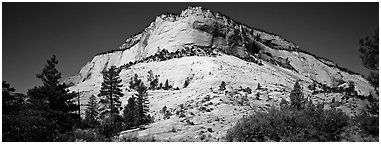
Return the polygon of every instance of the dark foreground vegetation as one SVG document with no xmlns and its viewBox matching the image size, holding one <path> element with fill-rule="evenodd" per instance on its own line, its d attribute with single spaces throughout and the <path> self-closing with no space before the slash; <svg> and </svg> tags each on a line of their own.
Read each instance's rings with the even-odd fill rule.
<svg viewBox="0 0 381 144">
<path fill-rule="evenodd" d="M 119 114 L 122 109 L 120 98 L 124 96 L 121 89 L 121 80 L 119 77 L 120 70 L 114 66 L 102 72 L 104 81 L 101 86 L 98 101 L 94 94 L 90 97 L 84 120 L 80 116 L 80 110 L 77 93 L 68 91 L 65 84 L 58 83 L 61 75 L 56 68 L 58 62 L 54 55 L 47 63 L 41 74 L 37 74 L 37 78 L 41 79 L 43 85 L 28 90 L 26 95 L 18 93 L 7 82 L 3 81 L 2 86 L 2 95 L 3 99 L 2 104 L 2 133 L 2 141 L 11 142 L 30 142 L 63 141 L 114 141 L 121 131 L 140 127 L 153 121 L 152 117 L 149 114 L 147 88 L 141 80 L 136 77 L 130 81 L 130 88 L 136 91 L 136 94 L 130 97 L 127 105 L 124 106 L 123 116 Z M 151 87 L 157 85 L 157 79 L 152 79 Z M 121 139 L 124 141 L 132 141 L 137 139 L 134 136 L 129 139 Z"/>
<path fill-rule="evenodd" d="M 370 137 L 378 137 L 378 115 L 374 115 L 366 113 L 365 112 L 355 117 L 351 118 L 341 111 L 335 108 L 325 109 L 323 104 L 314 104 L 303 96 L 300 86 L 297 81 L 290 95 L 290 102 L 283 99 L 282 100 L 279 107 L 272 106 L 269 111 L 265 112 L 258 111 L 254 114 L 244 118 L 238 121 L 235 126 L 228 130 L 226 137 L 226 141 L 251 142 L 278 141 L 289 142 L 301 142 L 314 141 L 318 142 L 341 141 L 359 141 L 358 139 L 353 139 L 347 130 L 354 127 L 360 127 L 362 135 Z M 376 139 L 367 139 L 359 140 L 362 141 L 373 141 Z"/>
</svg>

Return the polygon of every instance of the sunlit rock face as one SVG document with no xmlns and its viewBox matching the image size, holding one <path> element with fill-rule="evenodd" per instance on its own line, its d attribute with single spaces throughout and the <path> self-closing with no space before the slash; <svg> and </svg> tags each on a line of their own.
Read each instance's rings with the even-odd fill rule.
<svg viewBox="0 0 381 144">
<path fill-rule="evenodd" d="M 259 108 L 278 104 L 281 98 L 289 99 L 289 94 L 297 80 L 301 80 L 301 84 L 306 95 L 316 102 L 329 101 L 335 100 L 340 101 L 344 94 L 335 92 L 313 94 L 307 87 L 313 83 L 317 84 L 316 89 L 321 90 L 323 86 L 332 87 L 347 87 L 350 82 L 354 83 L 356 92 L 365 97 L 374 92 L 369 82 L 360 75 L 341 68 L 331 61 L 314 55 L 304 51 L 295 44 L 277 35 L 269 33 L 259 29 L 253 28 L 235 21 L 222 14 L 203 9 L 199 7 L 189 7 L 178 15 L 172 14 L 164 14 L 158 17 L 146 28 L 142 32 L 130 37 L 117 49 L 98 54 L 80 70 L 79 74 L 66 79 L 65 83 L 69 84 L 72 91 L 81 91 L 81 103 L 86 104 L 90 96 L 98 94 L 103 80 L 102 71 L 112 66 L 122 67 L 120 75 L 123 85 L 122 89 L 125 96 L 121 99 L 124 106 L 127 102 L 127 98 L 135 93 L 128 88 L 128 83 L 133 74 L 137 74 L 147 86 L 147 71 L 152 70 L 155 75 L 160 75 L 158 83 L 164 83 L 168 78 L 169 84 L 175 88 L 179 86 L 179 90 L 149 90 L 150 110 L 156 121 L 146 130 L 139 132 L 140 135 L 148 135 L 157 132 L 159 138 L 173 137 L 182 138 L 195 135 L 200 129 L 195 126 L 190 128 L 178 123 L 182 118 L 167 120 L 161 119 L 160 109 L 165 105 L 175 111 L 181 103 L 189 107 L 185 112 L 200 113 L 195 107 L 200 107 L 200 102 L 206 95 L 212 97 L 213 105 L 205 107 L 213 109 L 207 114 L 194 115 L 185 117 L 198 124 L 210 126 L 216 131 L 215 138 L 223 136 L 227 129 L 241 117 L 247 114 L 248 107 L 237 105 L 235 98 L 245 95 L 249 97 L 250 108 L 254 107 Z M 202 50 L 211 49 L 217 54 L 216 56 L 192 55 L 173 58 L 161 61 L 150 61 L 134 63 L 127 68 L 122 66 L 130 63 L 146 59 L 166 49 L 170 54 L 190 47 L 196 47 Z M 353 114 L 365 109 L 365 102 L 358 100 L 353 100 L 358 107 L 354 109 L 345 106 L 339 107 L 349 114 Z M 186 132 L 172 135 L 163 135 L 159 134 L 170 129 L 170 125 L 177 125 Z M 228 94 L 218 90 L 222 81 L 226 82 L 228 92 L 239 91 L 236 93 Z M 225 123 L 211 126 L 208 120 L 216 119 L 216 117 L 223 118 Z M 248 87 L 253 90 L 251 94 L 242 92 L 237 90 Z M 190 79 L 190 85 L 183 89 L 185 79 Z M 258 101 L 255 94 L 261 94 Z"/>
</svg>

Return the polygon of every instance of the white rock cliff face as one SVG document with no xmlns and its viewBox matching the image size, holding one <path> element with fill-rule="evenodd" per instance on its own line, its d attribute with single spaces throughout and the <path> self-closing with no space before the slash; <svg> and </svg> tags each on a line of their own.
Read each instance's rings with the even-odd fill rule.
<svg viewBox="0 0 381 144">
<path fill-rule="evenodd" d="M 183 49 L 188 46 L 202 46 L 218 49 L 220 55 L 215 57 L 201 56 L 190 56 L 162 61 L 147 62 L 134 64 L 127 69 L 122 69 L 120 75 L 123 85 L 122 89 L 125 96 L 121 98 L 122 105 L 126 105 L 128 97 L 136 93 L 128 89 L 128 83 L 133 74 L 138 74 L 146 85 L 147 71 L 152 70 L 155 75 L 160 75 L 158 83 L 164 83 L 167 78 L 171 86 L 180 88 L 180 90 L 149 90 L 150 114 L 155 117 L 155 122 L 149 126 L 147 130 L 140 131 L 138 135 L 154 135 L 160 139 L 173 138 L 179 140 L 190 139 L 194 140 L 203 127 L 210 127 L 214 130 L 212 134 L 217 142 L 235 122 L 254 108 L 263 109 L 271 105 L 275 105 L 280 102 L 281 98 L 289 99 L 289 94 L 296 80 L 300 80 L 306 95 L 316 102 L 332 101 L 333 97 L 338 101 L 343 97 L 343 93 L 325 93 L 314 94 L 306 87 L 314 82 L 331 86 L 337 85 L 338 81 L 342 81 L 346 84 L 352 81 L 358 94 L 367 96 L 374 91 L 369 82 L 359 75 L 344 71 L 331 61 L 311 55 L 299 49 L 297 45 L 284 39 L 279 36 L 243 25 L 221 14 L 202 9 L 198 7 L 191 7 L 176 15 L 160 15 L 144 31 L 129 38 L 123 43 L 119 49 L 99 54 L 83 67 L 78 74 L 67 79 L 66 83 L 70 84 L 69 90 L 76 91 L 81 91 L 81 104 L 86 104 L 90 95 L 97 95 L 103 80 L 101 72 L 112 66 L 120 67 L 127 63 L 137 61 L 155 54 L 164 49 L 173 52 Z M 187 106 L 185 119 L 176 117 L 163 121 L 160 111 L 164 105 L 175 112 L 181 103 Z M 344 111 L 351 115 L 365 109 L 365 102 L 357 99 L 350 99 L 351 104 L 340 106 Z M 204 106 L 211 110 L 207 113 L 196 109 L 203 105 L 201 101 L 206 96 L 210 96 L 214 105 Z M 239 97 L 247 94 L 250 103 L 246 106 L 238 105 Z M 235 94 L 226 94 L 218 89 L 222 81 L 226 82 L 228 91 Z M 250 87 L 253 91 L 251 95 L 236 91 L 241 88 Z M 185 131 L 180 133 L 167 133 L 174 125 L 177 129 Z M 183 84 L 186 78 L 191 78 L 189 86 L 183 89 Z M 248 58 L 253 58 L 263 63 L 263 65 L 245 60 Z M 180 122 L 186 119 L 197 124 L 193 126 Z M 215 121 L 216 117 L 225 121 Z M 258 89 L 259 83 L 263 89 Z M 350 107 L 356 104 L 356 109 Z M 86 107 L 82 105 L 82 111 Z M 258 92 L 259 98 L 255 97 Z M 190 115 L 194 113 L 199 115 Z"/>
<path fill-rule="evenodd" d="M 120 49 L 110 53 L 101 54 L 94 57 L 92 61 L 88 63 L 81 69 L 79 74 L 68 79 L 67 81 L 76 84 L 88 80 L 101 77 L 101 71 L 112 66 L 118 66 L 144 58 L 154 54 L 158 51 L 166 49 L 171 53 L 179 49 L 183 49 L 185 45 L 214 46 L 221 48 L 229 47 L 229 37 L 238 31 L 239 35 L 243 41 L 255 41 L 254 37 L 258 35 L 262 41 L 269 41 L 278 48 L 276 49 L 264 45 L 263 50 L 269 52 L 274 56 L 281 57 L 289 60 L 290 64 L 300 73 L 314 81 L 332 86 L 332 78 L 338 74 L 342 75 L 344 81 L 354 81 L 359 92 L 367 96 L 372 89 L 367 81 L 359 75 L 352 75 L 342 71 L 337 68 L 329 66 L 311 55 L 297 51 L 291 51 L 299 48 L 294 43 L 286 41 L 278 36 L 254 29 L 236 22 L 218 13 L 213 13 L 208 10 L 204 10 L 199 7 L 190 7 L 182 12 L 180 15 L 164 15 L 158 16 L 154 22 L 141 33 L 127 39 Z"/>
<path fill-rule="evenodd" d="M 95 56 L 92 61 L 85 65 L 81 70 L 79 75 L 71 78 L 71 81 L 75 83 L 91 78 L 91 75 L 95 74 L 96 75 L 104 69 L 113 65 L 118 66 L 152 55 L 159 50 L 167 49 L 170 53 L 179 49 L 183 49 L 183 46 L 189 44 L 193 45 L 208 46 L 212 45 L 213 39 L 224 39 L 220 37 L 213 37 L 213 35 L 207 32 L 196 29 L 196 25 L 200 26 L 204 25 L 208 26 L 217 23 L 216 21 L 222 25 L 231 25 L 232 21 L 223 16 L 219 16 L 218 13 L 215 17 L 210 11 L 206 11 L 199 8 L 190 8 L 182 12 L 181 16 L 165 15 L 157 17 L 155 21 L 141 33 L 127 39 L 125 43 L 120 47 L 120 51 Z M 292 44 L 286 43 L 277 36 L 275 36 L 254 30 L 253 34 L 262 33 L 261 38 L 266 39 L 275 39 L 277 43 L 295 46 Z M 238 28 L 246 27 L 247 26 L 234 26 Z"/>
</svg>

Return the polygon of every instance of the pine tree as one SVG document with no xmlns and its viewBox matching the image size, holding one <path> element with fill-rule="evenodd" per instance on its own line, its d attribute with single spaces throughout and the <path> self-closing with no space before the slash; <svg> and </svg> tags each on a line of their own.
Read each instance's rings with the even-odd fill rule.
<svg viewBox="0 0 381 144">
<path fill-rule="evenodd" d="M 154 76 L 153 72 L 151 69 L 149 72 L 148 70 L 147 81 L 148 82 L 150 86 L 149 85 L 149 89 L 153 89 L 152 90 L 156 89 L 157 86 L 158 88 L 158 83 L 159 79 L 157 78 L 160 76 L 156 75 Z"/>
<path fill-rule="evenodd" d="M 93 95 L 91 95 L 89 99 L 88 105 L 86 110 L 85 115 L 84 123 L 93 128 L 97 125 L 98 125 L 97 117 L 99 113 L 98 110 L 98 104 L 96 100 L 96 97 Z"/>
<path fill-rule="evenodd" d="M 137 100 L 138 112 L 137 116 L 139 123 L 139 125 L 145 124 L 149 122 L 149 118 L 148 115 L 149 109 L 148 105 L 149 103 L 148 98 L 147 89 L 143 82 L 142 81 L 139 85 L 137 91 L 139 93 L 135 96 L 137 96 Z"/>
<path fill-rule="evenodd" d="M 164 85 L 164 90 L 168 90 L 169 89 L 169 85 L 168 80 L 167 78 Z"/>
<path fill-rule="evenodd" d="M 160 82 L 159 87 L 158 89 L 162 89 L 163 88 L 163 84 L 161 83 Z"/>
<path fill-rule="evenodd" d="M 359 49 L 361 54 L 360 56 L 362 60 L 363 66 L 370 70 L 371 71 L 369 76 L 367 78 L 369 81 L 375 88 L 378 95 L 378 91 L 379 87 L 378 85 L 379 79 L 378 73 L 379 67 L 379 31 L 378 28 L 375 32 L 375 33 L 370 39 L 368 36 L 363 39 L 360 39 L 360 49 Z"/>
<path fill-rule="evenodd" d="M 258 83 L 257 88 L 257 90 L 261 90 L 261 86 L 260 83 Z"/>
<path fill-rule="evenodd" d="M 12 87 L 5 81 L 3 81 L 2 84 L 2 114 L 4 115 L 11 114 L 19 110 L 21 106 L 24 102 L 24 97 L 26 97 L 22 94 L 19 94 L 15 93 L 15 89 Z"/>
<path fill-rule="evenodd" d="M 142 80 L 138 79 L 138 75 L 136 73 L 133 78 L 132 76 L 129 83 L 129 88 L 131 89 L 135 89 L 136 90 L 138 85 L 141 81 Z"/>
<path fill-rule="evenodd" d="M 294 89 L 292 90 L 290 94 L 291 106 L 292 106 L 298 109 L 302 109 L 304 101 L 304 98 L 301 86 L 299 84 L 299 80 L 295 82 Z"/>
<path fill-rule="evenodd" d="M 60 84 L 59 80 L 61 77 L 61 73 L 55 68 L 58 63 L 54 54 L 51 59 L 47 61 L 47 64 L 43 70 L 41 74 L 37 74 L 37 78 L 41 79 L 43 83 L 43 86 L 36 87 L 32 89 L 28 90 L 29 99 L 34 106 L 33 107 L 40 110 L 47 112 L 49 116 L 45 117 L 51 122 L 53 122 L 59 132 L 67 132 L 71 130 L 74 124 L 78 122 L 80 118 L 79 114 L 75 113 L 80 107 L 74 103 L 76 95 L 76 93 L 72 92 L 70 93 L 65 84 Z"/>
<path fill-rule="evenodd" d="M 128 104 L 124 107 L 123 113 L 123 117 L 125 124 L 125 128 L 127 129 L 134 128 L 132 127 L 138 126 L 137 113 L 137 105 L 136 98 L 135 96 L 131 96 L 128 100 Z"/>
<path fill-rule="evenodd" d="M 154 75 L 152 70 L 149 70 L 148 73 L 147 77 L 147 81 L 150 85 L 150 87 L 148 88 L 153 89 L 153 85 L 152 87 L 151 83 L 154 79 Z"/>
<path fill-rule="evenodd" d="M 155 75 L 155 77 L 151 83 L 150 84 L 152 88 L 153 89 L 157 89 L 157 88 L 159 85 L 159 75 Z"/>
<path fill-rule="evenodd" d="M 108 116 L 111 123 L 110 126 L 112 128 L 106 128 L 106 130 L 115 130 L 114 128 L 116 127 L 116 121 L 119 115 L 119 111 L 121 110 L 121 101 L 119 100 L 123 95 L 121 88 L 122 87 L 121 80 L 119 76 L 119 74 L 121 70 L 115 67 L 116 66 L 111 66 L 107 71 L 103 71 L 102 73 L 103 75 L 103 79 L 102 86 L 98 95 L 99 98 L 100 96 L 100 101 L 98 102 L 102 105 L 99 109 L 100 113 L 100 118 L 105 118 Z M 111 136 L 110 135 L 107 131 L 106 136 L 107 137 Z M 115 131 L 110 133 L 114 134 Z"/>
<path fill-rule="evenodd" d="M 379 31 L 378 27 L 373 36 L 373 37 L 369 38 L 368 36 L 363 39 L 360 40 L 360 49 L 359 49 L 361 54 L 360 57 L 361 57 L 363 66 L 370 70 L 370 74 L 367 78 L 367 79 L 373 86 L 376 92 L 376 97 L 372 94 L 368 96 L 368 99 L 369 103 L 367 106 L 370 111 L 370 113 L 379 115 L 378 114 L 379 108 L 378 94 L 379 94 L 379 45 Z"/>
</svg>

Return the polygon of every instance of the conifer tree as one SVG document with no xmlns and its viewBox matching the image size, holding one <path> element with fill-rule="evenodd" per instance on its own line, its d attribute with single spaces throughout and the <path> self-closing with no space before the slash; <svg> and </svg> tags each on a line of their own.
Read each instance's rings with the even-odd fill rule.
<svg viewBox="0 0 381 144">
<path fill-rule="evenodd" d="M 168 80 L 167 78 L 164 85 L 164 90 L 168 90 L 169 89 L 169 85 Z"/>
<path fill-rule="evenodd" d="M 257 90 L 261 90 L 261 86 L 260 83 L 258 83 L 257 88 Z"/>
<path fill-rule="evenodd" d="M 159 85 L 159 75 L 155 75 L 155 77 L 151 83 L 150 84 L 152 88 L 153 89 L 157 89 L 157 88 Z"/>
<path fill-rule="evenodd" d="M 148 111 L 149 113 L 149 106 L 148 108 L 149 103 L 148 98 L 147 89 L 143 82 L 141 82 L 138 86 L 137 90 L 138 94 L 135 96 L 137 96 L 137 100 L 138 112 L 137 116 L 139 123 L 139 125 L 145 124 L 149 122 Z"/>
<path fill-rule="evenodd" d="M 218 87 L 220 87 L 219 90 L 224 91 L 222 90 L 226 90 L 226 83 L 223 81 L 222 81 L 220 86 Z"/>
<path fill-rule="evenodd" d="M 133 78 L 132 76 L 129 83 L 129 88 L 131 89 L 135 89 L 136 90 L 138 85 L 141 81 L 142 80 L 138 79 L 138 75 L 136 73 Z"/>
<path fill-rule="evenodd" d="M 79 114 L 75 113 L 80 107 L 74 103 L 76 95 L 75 91 L 70 93 L 65 84 L 60 84 L 59 79 L 61 78 L 61 74 L 56 68 L 57 62 L 55 55 L 50 59 L 47 63 L 41 74 L 37 74 L 37 78 L 41 79 L 43 83 L 43 86 L 36 87 L 32 89 L 28 90 L 29 99 L 34 106 L 33 107 L 40 110 L 47 112 L 49 116 L 47 119 L 51 122 L 56 123 L 53 125 L 57 126 L 56 130 L 60 132 L 66 132 L 70 131 L 73 127 L 73 125 L 79 121 Z"/>
<path fill-rule="evenodd" d="M 137 103 L 136 98 L 133 94 L 128 100 L 128 104 L 124 107 L 123 113 L 123 117 L 125 125 L 125 128 L 129 129 L 134 127 L 137 126 L 138 126 L 137 113 Z"/>
<path fill-rule="evenodd" d="M 147 77 L 147 81 L 150 85 L 150 89 L 152 89 L 152 87 L 151 83 L 154 79 L 154 75 L 152 70 L 149 70 L 148 73 Z"/>
<path fill-rule="evenodd" d="M 119 76 L 119 74 L 121 70 L 115 67 L 116 66 L 111 66 L 107 71 L 103 71 L 102 73 L 103 75 L 103 79 L 102 86 L 98 95 L 98 97 L 100 97 L 99 103 L 101 104 L 99 110 L 100 114 L 100 118 L 105 118 L 108 116 L 111 123 L 111 129 L 113 129 L 116 125 L 116 121 L 119 115 L 119 111 L 121 110 L 121 101 L 119 100 L 123 95 L 121 88 L 122 87 L 121 80 Z"/>
<path fill-rule="evenodd" d="M 97 117 L 99 113 L 98 110 L 98 104 L 96 100 L 96 97 L 93 95 L 91 95 L 89 99 L 88 105 L 85 113 L 85 116 L 84 123 L 93 128 L 98 124 Z"/>
<path fill-rule="evenodd" d="M 303 94 L 302 89 L 299 83 L 299 79 L 298 82 L 297 80 L 294 86 L 294 89 L 291 91 L 290 96 L 291 106 L 296 107 L 294 108 L 301 109 L 303 107 L 304 99 L 304 98 Z"/>
<path fill-rule="evenodd" d="M 361 54 L 360 57 L 361 57 L 363 66 L 370 70 L 370 74 L 367 78 L 369 82 L 373 85 L 378 95 L 379 87 L 379 76 L 378 72 L 379 68 L 379 31 L 380 30 L 376 29 L 374 35 L 371 37 L 368 36 L 363 39 L 360 39 L 360 49 L 359 49 Z"/>
<path fill-rule="evenodd" d="M 149 86 L 150 84 L 149 89 L 155 90 L 158 85 L 158 80 L 159 82 L 158 77 L 160 76 L 156 75 L 154 76 L 153 72 L 152 70 L 148 71 L 147 80 L 147 81 L 149 84 Z"/>
<path fill-rule="evenodd" d="M 20 109 L 21 105 L 24 103 L 24 97 L 26 97 L 22 94 L 19 94 L 15 93 L 15 89 L 12 87 L 5 81 L 3 81 L 2 84 L 2 113 L 3 115 L 12 114 Z"/>
<path fill-rule="evenodd" d="M 163 84 L 161 82 L 159 85 L 159 89 L 162 89 L 163 88 Z"/>
</svg>

